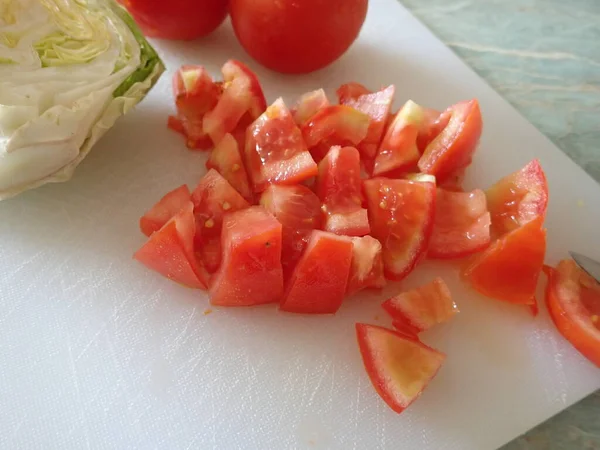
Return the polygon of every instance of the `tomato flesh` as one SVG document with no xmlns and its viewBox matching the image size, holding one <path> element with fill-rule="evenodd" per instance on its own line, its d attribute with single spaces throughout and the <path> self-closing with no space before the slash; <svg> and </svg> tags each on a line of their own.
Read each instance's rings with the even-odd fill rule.
<svg viewBox="0 0 600 450">
<path fill-rule="evenodd" d="M 223 250 L 221 266 L 214 276 L 209 292 L 210 300 L 213 305 L 226 306 L 249 306 L 277 302 L 281 300 L 283 292 L 283 275 L 281 263 L 282 237 L 282 226 L 276 219 L 263 208 L 258 206 L 254 206 L 243 210 L 227 214 L 224 219 L 221 246 Z"/>
<path fill-rule="evenodd" d="M 361 84 L 354 82 L 346 83 L 336 90 L 337 97 L 340 104 L 346 104 L 350 101 L 355 100 L 364 95 L 367 95 L 373 92 Z"/>
<path fill-rule="evenodd" d="M 421 172 L 434 175 L 440 183 L 449 175 L 469 165 L 479 142 L 483 125 L 480 108 L 476 99 L 451 106 L 448 110 L 450 117 L 448 123 L 438 136 L 428 145 L 418 162 L 418 166 Z"/>
<path fill-rule="evenodd" d="M 449 109 L 447 111 L 441 112 L 434 109 L 422 107 L 422 121 L 420 127 L 419 134 L 417 138 L 417 146 L 420 152 L 423 153 L 427 147 L 447 126 L 452 115 Z"/>
<path fill-rule="evenodd" d="M 481 251 L 488 247 L 491 241 L 490 234 L 490 215 L 487 210 L 486 197 L 483 191 L 477 190 L 470 192 L 454 192 L 438 188 L 436 196 L 436 210 L 432 235 L 429 243 L 428 254 L 430 258 L 446 259 L 459 258 Z"/>
<path fill-rule="evenodd" d="M 318 171 L 316 163 L 308 151 L 300 130 L 296 125 L 290 112 L 280 97 L 251 126 L 247 132 L 245 152 L 247 167 L 255 192 L 262 192 L 270 184 L 296 184 L 317 175 Z"/>
<path fill-rule="evenodd" d="M 188 201 L 187 205 L 164 225 L 161 229 L 152 234 L 147 242 L 134 254 L 134 258 L 149 268 L 178 283 L 192 288 L 207 289 L 207 276 L 196 260 L 194 254 L 194 237 L 195 227 L 192 202 Z"/>
<path fill-rule="evenodd" d="M 319 89 L 302 95 L 291 112 L 295 122 L 300 127 L 301 127 L 320 110 L 331 105 L 323 89 Z"/>
<path fill-rule="evenodd" d="M 261 194 L 260 204 L 276 218 L 282 225 L 282 263 L 284 274 L 284 280 L 288 280 L 295 266 L 302 255 L 310 237 L 312 230 L 321 228 L 323 219 L 322 220 L 321 202 L 314 192 L 302 185 L 289 186 L 271 185 Z"/>
<path fill-rule="evenodd" d="M 548 187 L 544 172 L 538 160 L 533 160 L 521 169 L 503 178 L 486 191 L 488 205 L 491 215 L 493 235 L 500 236 L 517 228 L 538 217 L 545 217 L 548 201 Z"/>
<path fill-rule="evenodd" d="M 319 172 L 316 182 L 316 191 L 323 204 L 323 208 L 326 215 L 324 229 L 336 234 L 351 236 L 364 236 L 370 232 L 367 210 L 362 207 L 360 168 L 360 154 L 354 147 L 342 147 L 336 146 L 331 148 L 327 155 L 319 164 Z"/>
<path fill-rule="evenodd" d="M 573 260 L 562 260 L 556 268 L 543 267 L 548 277 L 548 283 L 546 289 L 546 303 L 551 317 L 558 330 L 580 353 L 597 366 L 600 367 L 600 284 L 583 271 Z"/>
<path fill-rule="evenodd" d="M 437 373 L 445 359 L 445 355 L 423 344 L 415 339 L 397 332 L 377 326 L 357 323 L 356 328 L 358 344 L 366 371 L 376 391 L 391 409 L 398 413 L 402 412 L 414 402 Z"/>
<path fill-rule="evenodd" d="M 542 269 L 546 247 L 546 232 L 543 228 L 543 219 L 539 217 L 507 234 L 493 243 L 484 251 L 473 258 L 466 266 L 463 271 L 463 278 L 470 283 L 475 290 L 488 297 L 511 303 L 530 305 L 535 303 L 535 292 L 539 275 Z"/>
<path fill-rule="evenodd" d="M 253 193 L 250 187 L 248 177 L 236 139 L 230 134 L 226 134 L 216 147 L 215 147 L 206 163 L 206 169 L 214 169 L 220 173 L 231 185 L 234 189 L 244 197 L 247 201 L 252 202 L 253 198 Z"/>
<path fill-rule="evenodd" d="M 164 195 L 149 211 L 148 210 L 140 220 L 140 229 L 146 236 L 150 236 L 161 228 L 173 217 L 189 203 L 191 199 L 191 194 L 187 185 L 183 185 Z"/>
<path fill-rule="evenodd" d="M 347 295 L 351 295 L 366 288 L 381 288 L 385 286 L 386 282 L 384 275 L 382 251 L 381 243 L 376 239 L 370 236 L 352 238 L 353 248 L 352 260 L 349 278 L 347 288 Z"/>
<path fill-rule="evenodd" d="M 409 291 L 401 293 L 385 301 L 382 306 L 395 321 L 407 323 L 407 330 L 415 330 L 419 333 L 427 330 L 435 325 L 443 323 L 449 320 L 459 312 L 457 306 L 453 301 L 449 288 L 441 278 L 437 277 L 431 282 L 425 285 Z"/>
<path fill-rule="evenodd" d="M 377 92 L 364 94 L 356 98 L 345 98 L 340 103 L 351 107 L 368 115 L 370 119 L 370 123 L 367 134 L 363 140 L 356 146 L 363 157 L 369 159 L 375 158 L 378 148 L 383 136 L 384 130 L 394 98 L 395 92 L 395 87 L 391 85 Z"/>
<path fill-rule="evenodd" d="M 371 235 L 379 240 L 383 247 L 383 257 L 386 277 L 395 280 L 401 280 L 409 274 L 424 255 L 432 232 L 436 190 L 435 183 L 395 179 L 376 178 L 364 181 L 364 189 L 366 193 Z"/>
<path fill-rule="evenodd" d="M 353 251 L 353 245 L 350 239 L 315 229 L 312 234 L 305 251 L 295 268 L 286 288 L 286 293 L 280 306 L 281 310 L 295 313 L 316 314 L 334 314 L 342 304 L 347 286 Z"/>
</svg>

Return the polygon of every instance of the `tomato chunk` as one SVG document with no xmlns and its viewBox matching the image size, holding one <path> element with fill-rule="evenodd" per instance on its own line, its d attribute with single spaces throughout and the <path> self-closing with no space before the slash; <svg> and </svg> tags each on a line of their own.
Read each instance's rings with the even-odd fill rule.
<svg viewBox="0 0 600 450">
<path fill-rule="evenodd" d="M 371 119 L 367 134 L 363 140 L 356 147 L 364 158 L 372 159 L 376 156 L 378 148 L 383 136 L 384 130 L 394 98 L 395 92 L 395 87 L 391 85 L 375 93 L 366 93 L 356 98 L 346 98 L 340 99 L 340 103 L 351 107 L 368 115 Z"/>
<path fill-rule="evenodd" d="M 320 110 L 331 105 L 323 89 L 319 89 L 314 91 L 306 93 L 300 97 L 296 105 L 291 112 L 295 122 L 300 128 L 302 126 Z"/>
<path fill-rule="evenodd" d="M 280 307 L 284 311 L 309 314 L 334 314 L 342 304 L 346 290 L 351 264 L 353 249 L 352 241 L 348 238 L 338 236 L 327 232 L 314 230 L 305 251 L 294 271 L 287 286 L 285 295 Z"/>
<path fill-rule="evenodd" d="M 376 239 L 370 236 L 352 238 L 353 248 L 352 260 L 347 289 L 347 294 L 350 295 L 366 288 L 381 288 L 385 286 L 386 282 L 384 275 L 383 265 L 382 248 L 381 243 Z"/>
<path fill-rule="evenodd" d="M 316 181 L 316 192 L 323 203 L 323 207 L 326 215 L 324 229 L 336 234 L 352 236 L 364 236 L 370 232 L 367 210 L 362 207 L 360 168 L 360 154 L 355 148 L 334 146 L 330 150 L 325 158 L 319 164 L 319 174 Z"/>
<path fill-rule="evenodd" d="M 228 60 L 222 68 L 223 80 L 223 92 L 218 102 L 212 110 L 205 115 L 203 122 L 203 130 L 212 140 L 215 145 L 219 143 L 225 134 L 233 132 L 244 115 L 249 112 L 253 120 L 257 118 L 266 110 L 266 101 L 260 84 L 255 74 L 241 62 L 234 60 Z"/>
<path fill-rule="evenodd" d="M 583 271 L 573 260 L 562 260 L 555 269 L 547 266 L 543 267 L 548 277 L 548 283 L 546 289 L 546 303 L 551 317 L 558 330 L 580 353 L 597 366 L 600 367 L 600 284 Z"/>
<path fill-rule="evenodd" d="M 223 250 L 221 266 L 215 275 L 209 293 L 212 305 L 227 306 L 249 306 L 277 302 L 281 300 L 283 292 L 283 275 L 281 263 L 282 235 L 282 226 L 276 219 L 263 208 L 258 206 L 254 206 L 243 210 L 227 214 L 224 219 L 221 245 Z"/>
<path fill-rule="evenodd" d="M 207 276 L 196 260 L 194 254 L 194 237 L 195 227 L 192 202 L 188 201 L 187 205 L 164 225 L 161 229 L 152 234 L 147 242 L 134 254 L 134 258 L 149 268 L 178 283 L 193 288 L 206 289 Z"/>
<path fill-rule="evenodd" d="M 255 192 L 261 192 L 270 184 L 296 184 L 317 175 L 318 171 L 316 163 L 308 151 L 300 130 L 296 125 L 291 114 L 280 97 L 252 124 L 247 133 L 245 152 L 247 167 Z"/>
<path fill-rule="evenodd" d="M 163 198 L 148 211 L 144 215 L 140 220 L 140 230 L 147 236 L 149 236 L 161 228 L 174 216 L 190 202 L 191 194 L 187 185 L 183 185 L 166 194 Z"/>
<path fill-rule="evenodd" d="M 448 259 L 463 257 L 483 250 L 490 245 L 490 215 L 487 210 L 485 193 L 479 189 L 471 192 L 456 192 L 438 189 L 436 196 L 436 210 L 432 235 L 429 245 L 428 254 L 430 258 Z"/>
<path fill-rule="evenodd" d="M 173 76 L 172 85 L 177 111 L 177 117 L 170 116 L 168 124 L 170 128 L 184 135 L 187 139 L 187 148 L 207 150 L 213 146 L 208 135 L 204 132 L 202 123 L 205 115 L 214 108 L 218 102 L 222 92 L 220 84 L 215 83 L 213 79 L 203 66 L 184 65 Z"/>
<path fill-rule="evenodd" d="M 322 220 L 321 202 L 314 192 L 305 186 L 299 185 L 289 186 L 271 185 L 261 194 L 260 204 L 276 218 L 282 225 L 282 263 L 284 274 L 284 280 L 288 280 L 293 270 L 305 249 L 313 229 L 321 229 Z"/>
<path fill-rule="evenodd" d="M 397 179 L 376 178 L 364 181 L 364 189 L 366 193 L 371 235 L 379 240 L 383 247 L 383 258 L 386 277 L 396 280 L 401 280 L 409 274 L 424 255 L 432 232 L 435 207 L 435 198 L 436 190 L 435 183 L 427 181 L 414 181 Z"/>
<path fill-rule="evenodd" d="M 355 100 L 364 95 L 367 95 L 373 92 L 361 84 L 356 82 L 352 82 L 343 85 L 338 88 L 336 92 L 340 104 L 346 104 L 348 101 Z"/>
<path fill-rule="evenodd" d="M 320 161 L 326 154 L 330 147 L 334 145 L 347 146 L 356 145 L 365 139 L 368 133 L 371 121 L 368 115 L 361 112 L 351 107 L 343 105 L 333 105 L 324 108 L 317 112 L 302 128 L 302 133 L 307 145 L 316 161 Z"/>
<path fill-rule="evenodd" d="M 220 262 L 220 246 L 222 225 L 225 214 L 247 208 L 251 205 L 235 190 L 227 180 L 214 169 L 210 169 L 201 180 L 192 194 L 192 200 L 194 204 L 194 213 L 196 220 L 195 246 L 200 259 L 211 274 L 217 269 Z"/>
<path fill-rule="evenodd" d="M 460 169 L 468 166 L 477 147 L 481 134 L 483 125 L 480 108 L 477 100 L 472 100 L 455 104 L 449 108 L 450 117 L 448 123 L 441 133 L 428 145 L 418 163 L 419 170 L 424 173 L 435 175 L 440 183 L 448 176 Z"/>
<path fill-rule="evenodd" d="M 548 186 L 544 172 L 538 160 L 533 160 L 520 170 L 503 178 L 486 191 L 487 200 L 492 222 L 492 229 L 495 236 L 500 236 L 517 228 L 538 217 L 545 217 L 548 201 Z"/>
<path fill-rule="evenodd" d="M 423 115 L 418 137 L 417 138 L 417 145 L 421 154 L 425 151 L 427 147 L 447 126 L 452 115 L 451 111 L 449 110 L 442 112 L 430 108 L 422 107 L 421 106 Z"/>
<path fill-rule="evenodd" d="M 470 283 L 474 289 L 486 296 L 511 303 L 530 305 L 535 303 L 534 297 L 538 279 L 544 261 L 546 246 L 546 232 L 543 228 L 543 219 L 539 217 L 497 240 L 483 252 L 477 255 L 468 263 L 463 272 L 464 279 Z"/>
<path fill-rule="evenodd" d="M 394 331 L 377 326 L 358 323 L 356 327 L 358 343 L 363 362 L 368 375 L 376 391 L 391 409 L 398 413 L 402 412 L 414 402 L 437 373 L 445 359 L 445 355 L 423 344 L 417 340 Z"/>
<path fill-rule="evenodd" d="M 443 323 L 449 320 L 459 312 L 457 307 L 453 300 L 449 289 L 445 282 L 437 276 L 433 281 L 425 285 L 409 291 L 401 293 L 385 301 L 382 306 L 395 321 L 403 322 L 407 324 L 409 329 L 415 330 L 419 333 L 427 330 L 435 325 Z"/>
<path fill-rule="evenodd" d="M 212 152 L 206 163 L 206 169 L 214 169 L 220 173 L 247 201 L 252 202 L 253 198 L 253 194 L 249 182 L 248 177 L 236 139 L 230 134 L 226 134 Z"/>
<path fill-rule="evenodd" d="M 373 173 L 374 176 L 388 175 L 398 176 L 410 171 L 415 172 L 416 167 L 421 154 L 417 146 L 417 140 L 420 128 L 424 120 L 424 112 L 422 107 L 409 100 L 396 115 L 387 130 L 379 148 L 374 162 Z"/>
</svg>

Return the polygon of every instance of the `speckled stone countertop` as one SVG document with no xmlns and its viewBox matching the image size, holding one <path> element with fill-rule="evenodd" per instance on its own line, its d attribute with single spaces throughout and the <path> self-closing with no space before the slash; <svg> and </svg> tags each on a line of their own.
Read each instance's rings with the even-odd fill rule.
<svg viewBox="0 0 600 450">
<path fill-rule="evenodd" d="M 544 134 L 596 179 L 600 183 L 600 0 L 400 0 L 411 11 Z M 600 449 L 600 393 L 599 391 L 502 448 L 502 450 L 574 450 Z"/>
</svg>

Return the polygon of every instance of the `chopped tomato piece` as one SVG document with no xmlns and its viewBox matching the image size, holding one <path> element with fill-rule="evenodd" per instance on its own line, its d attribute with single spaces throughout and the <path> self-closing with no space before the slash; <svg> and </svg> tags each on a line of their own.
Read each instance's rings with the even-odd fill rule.
<svg viewBox="0 0 600 450">
<path fill-rule="evenodd" d="M 395 321 L 405 322 L 408 326 L 407 329 L 414 329 L 419 333 L 427 330 L 435 325 L 443 323 L 449 320 L 459 311 L 452 299 L 450 291 L 446 284 L 441 278 L 437 277 L 431 282 L 425 285 L 409 291 L 401 293 L 385 301 L 382 306 Z"/>
<path fill-rule="evenodd" d="M 301 96 L 296 105 L 291 112 L 295 122 L 299 127 L 303 126 L 306 122 L 320 110 L 331 105 L 323 89 L 319 89 L 308 93 Z"/>
<path fill-rule="evenodd" d="M 266 110 L 266 101 L 260 84 L 255 74 L 241 62 L 234 60 L 228 60 L 221 69 L 224 77 L 223 92 L 218 102 L 212 110 L 205 115 L 203 122 L 203 130 L 212 140 L 215 145 L 228 133 L 232 133 L 236 128 L 244 115 L 249 112 L 253 120 L 257 118 Z"/>
<path fill-rule="evenodd" d="M 447 176 L 443 182 L 439 184 L 439 187 L 443 189 L 448 191 L 459 192 L 464 192 L 463 184 L 466 173 L 466 168 L 463 168 Z"/>
<path fill-rule="evenodd" d="M 377 92 L 364 94 L 356 98 L 345 98 L 339 102 L 351 107 L 368 115 L 370 119 L 370 123 L 366 137 L 356 146 L 363 158 L 374 159 L 383 136 L 385 127 L 395 95 L 395 87 L 391 85 Z"/>
<path fill-rule="evenodd" d="M 492 219 L 492 229 L 495 236 L 500 236 L 517 228 L 538 217 L 545 217 L 548 201 L 548 186 L 544 172 L 537 158 L 518 171 L 503 178 L 486 191 L 487 200 Z"/>
<path fill-rule="evenodd" d="M 260 204 L 276 218 L 282 225 L 282 263 L 284 274 L 284 279 L 288 280 L 291 273 L 302 255 L 310 237 L 312 230 L 321 228 L 322 220 L 321 202 L 314 192 L 302 185 L 287 186 L 271 185 L 261 194 Z"/>
<path fill-rule="evenodd" d="M 169 116 L 169 127 L 187 137 L 187 146 L 191 149 L 208 149 L 212 147 L 212 143 L 203 129 L 202 123 L 205 115 L 214 108 L 218 102 L 222 92 L 220 84 L 216 83 L 204 67 L 191 65 L 184 65 L 174 74 L 172 83 L 177 111 L 177 117 Z"/>
<path fill-rule="evenodd" d="M 280 97 L 251 126 L 247 132 L 245 152 L 247 167 L 255 192 L 261 192 L 270 184 L 296 184 L 317 175 L 317 165 L 308 151 L 300 130 L 296 125 L 289 110 Z"/>
<path fill-rule="evenodd" d="M 587 274 L 572 260 L 562 260 L 555 269 L 545 266 L 544 270 L 548 277 L 548 283 L 546 289 L 546 303 L 551 317 L 558 330 L 580 353 L 597 366 L 600 367 L 600 284 Z"/>
<path fill-rule="evenodd" d="M 188 201 L 187 205 L 164 225 L 161 229 L 152 234 L 147 242 L 134 254 L 134 258 L 149 268 L 178 283 L 193 288 L 206 289 L 207 276 L 196 260 L 194 254 L 194 237 L 195 227 L 192 202 Z"/>
<path fill-rule="evenodd" d="M 351 264 L 353 248 L 352 241 L 348 238 L 335 235 L 327 232 L 314 230 L 305 251 L 295 268 L 286 289 L 285 295 L 280 307 L 284 311 L 309 314 L 334 314 L 342 304 L 346 290 Z"/>
<path fill-rule="evenodd" d="M 360 154 L 354 147 L 343 147 L 336 146 L 331 148 L 326 157 L 319 164 L 319 173 L 316 183 L 316 191 L 323 204 L 323 208 L 326 215 L 324 229 L 335 234 L 353 236 L 364 236 L 370 232 L 367 210 L 362 207 L 360 168 Z"/>
<path fill-rule="evenodd" d="M 147 236 L 149 236 L 161 228 L 174 216 L 190 202 L 191 196 L 190 191 L 187 185 L 183 185 L 166 194 L 166 195 L 147 212 L 144 215 L 140 220 L 140 230 Z"/>
<path fill-rule="evenodd" d="M 543 219 L 540 217 L 507 234 L 496 241 L 483 252 L 475 256 L 468 264 L 463 272 L 463 277 L 479 292 L 485 296 L 512 303 L 531 305 L 535 302 L 534 296 L 539 275 L 542 269 L 546 247 L 546 232 L 543 228 Z"/>
<path fill-rule="evenodd" d="M 400 320 L 392 320 L 392 327 L 398 332 L 408 337 L 418 340 L 418 336 L 419 330 L 411 325 L 404 319 Z"/>
<path fill-rule="evenodd" d="M 375 178 L 364 181 L 364 187 L 367 199 L 371 235 L 379 240 L 383 247 L 383 257 L 386 277 L 396 280 L 401 280 L 409 274 L 424 255 L 431 235 L 434 217 L 436 188 L 434 182 L 426 181 L 416 181 L 397 179 Z"/>
<path fill-rule="evenodd" d="M 333 105 L 324 108 L 317 112 L 302 128 L 302 133 L 309 149 L 316 160 L 320 161 L 332 145 L 356 145 L 365 139 L 368 133 L 371 121 L 368 115 L 361 112 L 351 107 L 343 105 Z"/>
<path fill-rule="evenodd" d="M 409 100 L 396 115 L 394 119 L 387 129 L 380 146 L 374 162 L 373 175 L 378 176 L 389 174 L 395 176 L 399 176 L 407 172 L 415 172 L 416 167 L 421 154 L 417 146 L 417 139 L 421 125 L 424 120 L 424 112 L 422 107 Z"/>
<path fill-rule="evenodd" d="M 449 110 L 442 112 L 429 108 L 421 107 L 423 113 L 422 117 L 423 119 L 420 126 L 419 134 L 417 138 L 417 145 L 421 154 L 425 151 L 427 147 L 447 126 L 452 114 Z"/>
<path fill-rule="evenodd" d="M 353 82 L 342 85 L 338 88 L 336 92 L 340 104 L 345 104 L 351 100 L 356 100 L 363 95 L 367 95 L 373 93 L 367 88 L 360 83 Z"/>
<path fill-rule="evenodd" d="M 448 123 L 443 130 L 426 148 L 418 163 L 419 170 L 424 173 L 435 175 L 440 183 L 449 175 L 469 165 L 479 142 L 483 125 L 481 113 L 477 99 L 452 105 L 448 110 L 451 115 Z"/>
<path fill-rule="evenodd" d="M 459 258 L 484 250 L 490 245 L 490 215 L 487 210 L 485 193 L 479 189 L 471 192 L 456 192 L 438 189 L 436 196 L 436 210 L 433 230 L 429 245 L 428 254 L 430 258 L 448 259 Z"/>
<path fill-rule="evenodd" d="M 230 134 L 226 134 L 212 152 L 206 163 L 207 169 L 214 169 L 220 173 L 245 199 L 251 202 L 253 198 L 253 194 L 249 184 L 247 173 L 238 146 L 236 139 Z"/>
<path fill-rule="evenodd" d="M 358 323 L 356 327 L 358 343 L 363 362 L 368 375 L 376 391 L 393 411 L 400 413 L 414 402 L 437 373 L 445 359 L 445 355 L 423 344 L 415 339 L 391 330 L 377 326 Z"/>
<path fill-rule="evenodd" d="M 352 260 L 349 278 L 347 288 L 347 294 L 350 295 L 366 288 L 381 288 L 385 286 L 386 282 L 384 275 L 381 243 L 376 239 L 370 236 L 352 238 L 353 248 Z"/>
<path fill-rule="evenodd" d="M 282 226 L 276 219 L 263 208 L 258 206 L 255 206 L 226 215 L 224 219 L 221 245 L 223 250 L 221 266 L 214 276 L 210 291 L 210 300 L 213 305 L 226 306 L 249 306 L 277 302 L 281 300 L 283 292 L 283 276 L 281 262 L 282 236 Z"/>
<path fill-rule="evenodd" d="M 218 247 L 220 241 L 223 218 L 225 214 L 246 208 L 250 205 L 231 185 L 227 180 L 214 169 L 210 169 L 201 180 L 192 194 L 192 200 L 194 204 L 194 213 L 196 220 L 196 232 L 195 241 L 196 251 L 207 270 L 212 273 L 218 268 L 218 260 L 214 257 L 220 255 Z"/>
</svg>

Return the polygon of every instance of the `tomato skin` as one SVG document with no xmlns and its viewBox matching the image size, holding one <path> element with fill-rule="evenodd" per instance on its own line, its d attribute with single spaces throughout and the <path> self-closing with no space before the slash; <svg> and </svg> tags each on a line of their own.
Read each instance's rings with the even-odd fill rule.
<svg viewBox="0 0 600 450">
<path fill-rule="evenodd" d="M 428 257 L 438 259 L 450 259 L 464 257 L 481 251 L 488 247 L 491 241 L 490 232 L 491 218 L 487 210 L 485 194 L 480 190 L 475 190 L 471 192 L 454 192 L 438 188 L 436 196 L 436 210 L 433 230 L 428 249 Z"/>
<path fill-rule="evenodd" d="M 478 292 L 488 297 L 507 302 L 517 304 L 531 305 L 535 303 L 535 292 L 539 275 L 542 269 L 546 247 L 546 231 L 543 227 L 543 219 L 539 217 L 495 241 L 491 246 L 468 262 L 462 273 L 463 278 Z"/>
<path fill-rule="evenodd" d="M 386 278 L 394 280 L 401 280 L 407 276 L 424 256 L 432 232 L 434 216 L 436 187 L 434 182 L 424 182 L 398 179 L 375 178 L 363 181 L 364 189 L 367 199 L 371 235 L 379 240 L 383 247 L 383 256 Z"/>
<path fill-rule="evenodd" d="M 421 394 L 424 389 L 435 376 L 445 360 L 445 355 L 421 343 L 417 339 L 398 332 L 378 326 L 356 323 L 356 331 L 359 348 L 366 371 L 377 393 L 393 411 L 400 413 L 410 406 Z"/>
<path fill-rule="evenodd" d="M 296 125 L 290 112 L 280 97 L 251 125 L 246 134 L 245 156 L 247 169 L 255 192 L 262 192 L 270 184 L 280 184 L 287 185 L 296 184 L 317 175 L 318 171 L 316 163 L 308 151 L 300 130 Z"/>
<path fill-rule="evenodd" d="M 284 274 L 284 280 L 288 280 L 295 266 L 302 255 L 310 237 L 312 230 L 321 228 L 323 220 L 321 208 L 321 202 L 314 192 L 305 186 L 299 185 L 289 186 L 271 185 L 261 194 L 260 204 L 282 224 L 282 263 Z"/>
<path fill-rule="evenodd" d="M 468 166 L 477 147 L 482 131 L 483 123 L 478 101 L 474 99 L 451 106 L 448 111 L 451 115 L 448 123 L 441 133 L 428 145 L 418 163 L 420 171 L 427 174 L 435 175 L 440 183 L 448 176 L 458 170 Z"/>
<path fill-rule="evenodd" d="M 563 337 L 569 341 L 580 353 L 597 366 L 600 367 L 600 284 L 593 279 L 578 266 L 573 260 L 568 259 L 560 262 L 555 269 L 544 265 L 544 270 L 548 278 L 548 283 L 546 287 L 546 303 L 551 317 L 556 327 Z"/>
<path fill-rule="evenodd" d="M 370 236 L 352 237 L 353 249 L 353 253 L 351 266 L 347 289 L 347 295 L 351 295 L 365 288 L 382 288 L 387 284 L 384 275 L 382 249 L 381 243 L 376 239 Z"/>
<path fill-rule="evenodd" d="M 223 138 L 211 153 L 209 158 L 206 163 L 206 169 L 214 169 L 220 173 L 232 186 L 239 193 L 249 202 L 253 202 L 253 194 L 249 182 L 248 177 L 236 139 L 230 134 L 226 134 Z"/>
<path fill-rule="evenodd" d="M 148 211 L 144 215 L 140 220 L 140 228 L 143 234 L 150 236 L 161 228 L 173 217 L 191 201 L 191 194 L 187 185 L 183 185 L 166 194 Z"/>
<path fill-rule="evenodd" d="M 323 89 L 319 89 L 314 91 L 303 94 L 300 98 L 291 112 L 296 123 L 300 127 L 301 127 L 320 110 L 331 105 Z"/>
<path fill-rule="evenodd" d="M 366 17 L 368 0 L 304 0 L 300 2 L 280 2 L 276 0 L 230 0 L 230 16 L 235 33 L 242 46 L 256 61 L 268 68 L 281 73 L 308 73 L 327 66 L 341 56 L 347 50 L 357 37 Z"/>
<path fill-rule="evenodd" d="M 369 234 L 370 230 L 367 211 L 362 206 L 360 167 L 360 155 L 356 148 L 333 146 L 326 156 L 319 164 L 319 173 L 317 178 L 315 191 L 323 203 L 323 208 L 326 215 L 324 229 L 339 235 L 356 236 L 363 236 Z"/>
<path fill-rule="evenodd" d="M 403 292 L 385 301 L 382 305 L 383 309 L 391 316 L 394 321 L 406 324 L 404 328 L 407 332 L 414 331 L 418 333 L 428 330 L 435 325 L 443 323 L 449 320 L 459 312 L 457 307 L 446 284 L 440 277 L 436 277 L 432 282 L 409 291 Z M 395 327 L 403 326 L 396 322 Z"/>
<path fill-rule="evenodd" d="M 495 236 L 500 236 L 517 228 L 538 217 L 545 217 L 548 201 L 548 187 L 545 175 L 539 161 L 535 159 L 519 170 L 501 179 L 486 191 L 487 200 L 492 222 L 492 231 Z"/>
<path fill-rule="evenodd" d="M 281 300 L 283 292 L 283 275 L 281 263 L 282 235 L 282 226 L 276 219 L 263 208 L 258 206 L 253 206 L 247 209 L 227 214 L 224 219 L 221 245 L 223 250 L 221 266 L 214 276 L 209 292 L 211 304 L 221 306 L 250 306 L 276 302 Z"/>
<path fill-rule="evenodd" d="M 287 285 L 285 294 L 280 306 L 281 310 L 289 312 L 309 314 L 334 314 L 342 304 L 346 290 L 352 259 L 353 245 L 350 239 L 315 229 L 312 233 L 310 240 Z"/>
<path fill-rule="evenodd" d="M 217 28 L 224 20 L 227 14 L 227 0 L 171 0 L 167 2 L 162 0 L 117 0 L 126 7 L 146 36 L 174 40 L 192 40 L 209 34 Z"/>
<path fill-rule="evenodd" d="M 134 258 L 149 268 L 178 283 L 193 288 L 206 289 L 208 276 L 198 264 L 194 255 L 194 238 L 195 226 L 193 212 L 193 205 L 189 200 L 187 205 L 164 225 L 161 229 L 152 234 L 147 242 L 134 254 Z"/>
</svg>

